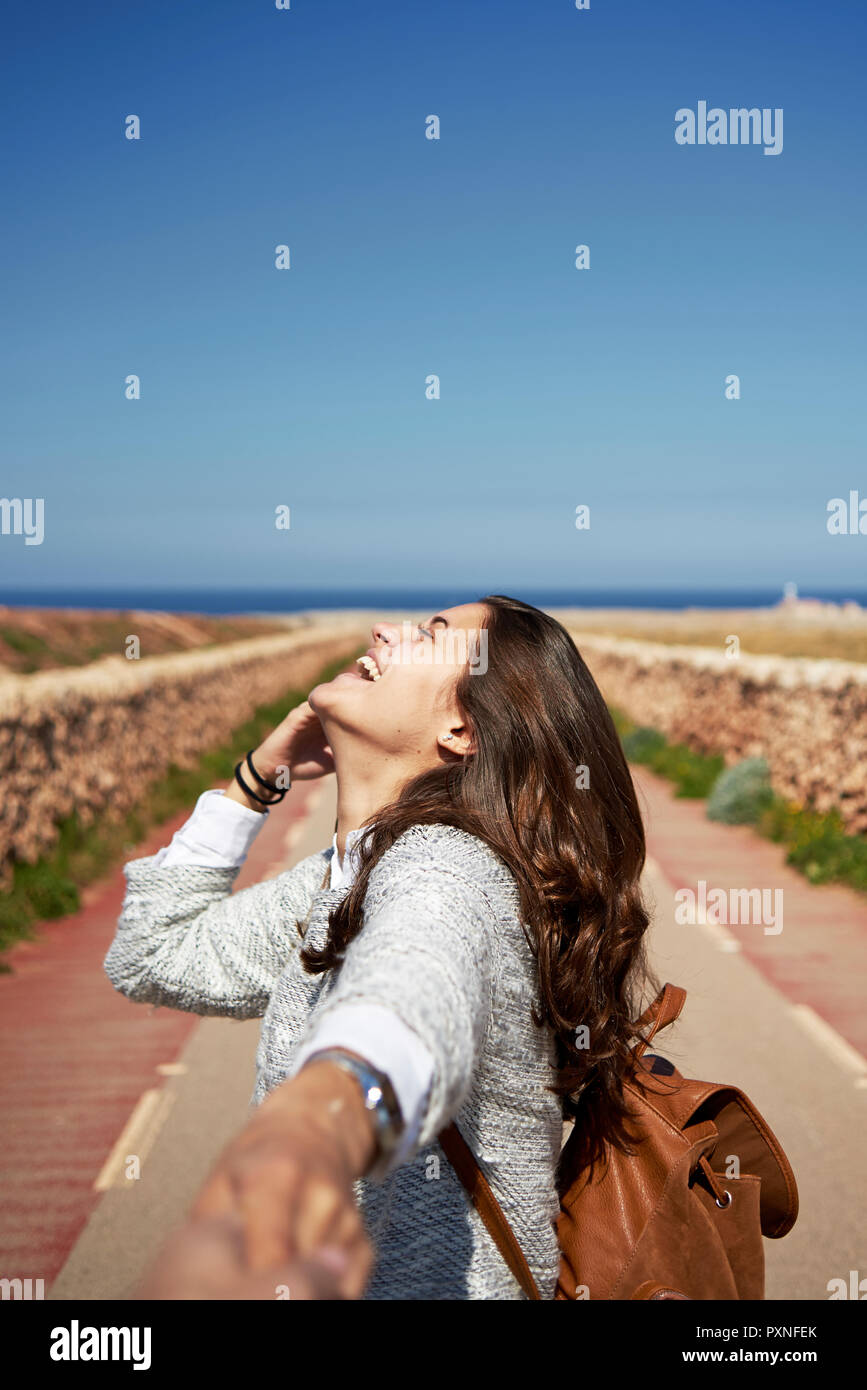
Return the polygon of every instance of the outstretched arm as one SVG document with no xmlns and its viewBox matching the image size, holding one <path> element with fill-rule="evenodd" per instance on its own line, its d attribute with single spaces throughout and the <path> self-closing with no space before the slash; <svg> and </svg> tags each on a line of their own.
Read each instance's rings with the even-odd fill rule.
<svg viewBox="0 0 867 1390">
<path fill-rule="evenodd" d="M 224 1150 L 193 1211 L 196 1218 L 232 1218 L 242 1230 L 247 1267 L 252 1270 L 272 1269 L 287 1259 L 310 1257 L 324 1246 L 341 1250 L 346 1263 L 342 1286 L 346 1296 L 358 1296 L 371 1260 L 354 1201 L 353 1182 L 376 1171 L 379 1162 L 374 1128 L 356 1080 L 333 1062 L 317 1059 L 316 1049 L 329 1017 L 337 1020 L 343 1007 L 358 1003 L 388 1010 L 419 1038 L 433 1060 L 432 1081 L 411 1150 L 427 1145 L 454 1117 L 468 1092 L 485 1038 L 496 958 L 496 921 L 482 893 L 468 877 L 418 853 L 418 841 L 405 862 L 397 845 L 370 876 L 374 888 L 379 867 L 389 876 L 359 935 L 350 946 L 328 1006 L 312 1018 L 299 1072 L 272 1090 L 240 1135 Z"/>
</svg>

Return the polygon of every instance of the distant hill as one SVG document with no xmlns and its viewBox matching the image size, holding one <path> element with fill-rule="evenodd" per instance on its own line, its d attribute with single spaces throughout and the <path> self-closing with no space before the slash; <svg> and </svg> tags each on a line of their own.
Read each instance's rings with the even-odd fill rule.
<svg viewBox="0 0 867 1390">
<path fill-rule="evenodd" d="M 0 672 L 26 674 L 49 669 L 82 666 L 109 655 L 125 656 L 129 637 L 138 637 L 140 658 L 194 649 L 284 631 L 287 623 L 242 617 L 215 617 L 152 612 L 0 607 Z"/>
</svg>

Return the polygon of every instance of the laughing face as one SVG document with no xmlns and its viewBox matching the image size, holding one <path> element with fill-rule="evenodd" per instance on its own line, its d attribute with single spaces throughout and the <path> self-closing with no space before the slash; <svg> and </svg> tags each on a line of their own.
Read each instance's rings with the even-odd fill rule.
<svg viewBox="0 0 867 1390">
<path fill-rule="evenodd" d="M 480 650 L 484 649 L 486 611 L 482 605 L 468 604 L 441 611 L 419 624 L 380 622 L 372 630 L 374 643 L 351 672 L 341 673 L 334 680 L 316 687 L 310 694 L 309 703 L 319 717 L 332 744 L 353 736 L 391 756 L 408 757 L 420 767 L 433 766 L 447 753 L 462 755 L 472 751 L 472 743 L 456 699 L 454 687 L 469 663 L 478 670 Z"/>
</svg>

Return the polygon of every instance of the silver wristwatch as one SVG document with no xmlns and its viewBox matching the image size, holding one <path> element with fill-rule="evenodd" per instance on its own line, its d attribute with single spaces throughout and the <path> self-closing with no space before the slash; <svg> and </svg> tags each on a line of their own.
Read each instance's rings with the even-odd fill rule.
<svg viewBox="0 0 867 1390">
<path fill-rule="evenodd" d="M 374 1120 L 377 1149 L 377 1167 L 384 1165 L 392 1156 L 398 1145 L 404 1126 L 402 1113 L 391 1083 L 387 1076 L 362 1059 L 340 1049 L 330 1048 L 309 1055 L 307 1062 L 328 1060 L 355 1077 L 361 1089 L 365 1107 Z"/>
</svg>

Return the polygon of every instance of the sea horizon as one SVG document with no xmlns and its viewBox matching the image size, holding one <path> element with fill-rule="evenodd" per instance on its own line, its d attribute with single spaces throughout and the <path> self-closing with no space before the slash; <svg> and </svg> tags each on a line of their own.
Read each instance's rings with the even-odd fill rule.
<svg viewBox="0 0 867 1390">
<path fill-rule="evenodd" d="M 132 587 L 113 590 L 93 588 L 0 589 L 0 606 L 54 609 L 130 610 L 215 615 L 291 613 L 315 610 L 370 609 L 428 609 L 450 607 L 482 596 L 472 586 L 436 588 L 354 589 L 213 589 Z M 783 597 L 782 589 L 756 588 L 721 590 L 679 589 L 637 589 L 609 590 L 530 588 L 516 590 L 513 595 L 541 608 L 634 609 L 757 609 L 777 607 Z M 802 591 L 797 597 L 835 603 L 855 602 L 867 608 L 867 590 L 837 590 L 817 588 Z"/>
</svg>

